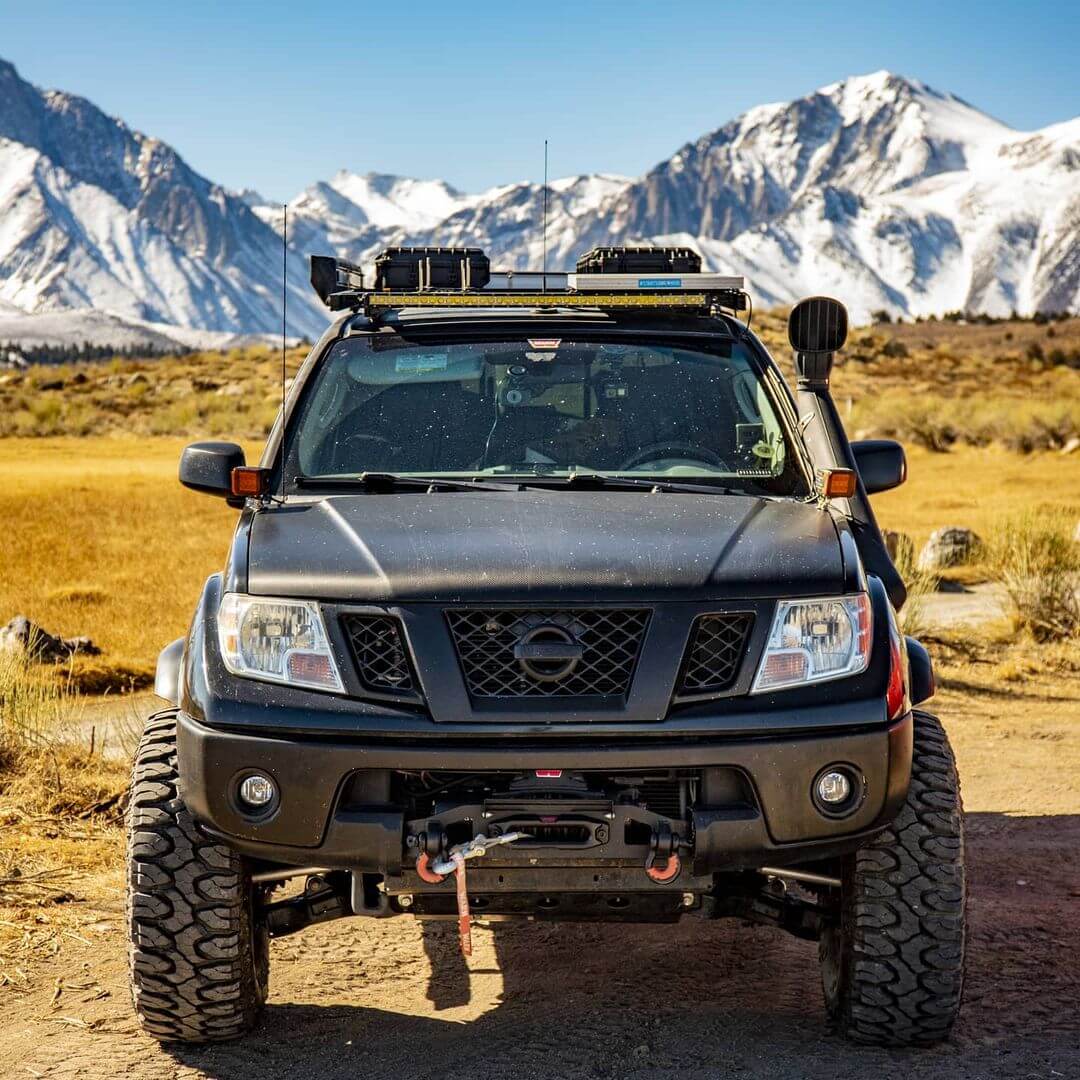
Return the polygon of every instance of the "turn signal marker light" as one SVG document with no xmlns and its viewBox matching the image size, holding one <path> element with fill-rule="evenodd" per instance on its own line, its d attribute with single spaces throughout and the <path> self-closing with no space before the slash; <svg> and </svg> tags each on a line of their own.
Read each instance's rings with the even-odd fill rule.
<svg viewBox="0 0 1080 1080">
<path fill-rule="evenodd" d="M 826 498 L 849 498 L 855 495 L 857 488 L 857 478 L 854 470 L 842 469 L 824 470 L 823 477 L 823 493 Z"/>
<path fill-rule="evenodd" d="M 236 497 L 247 497 L 258 498 L 266 493 L 268 485 L 269 471 L 263 468 L 242 466 L 234 468 L 231 473 L 231 494 Z"/>
</svg>

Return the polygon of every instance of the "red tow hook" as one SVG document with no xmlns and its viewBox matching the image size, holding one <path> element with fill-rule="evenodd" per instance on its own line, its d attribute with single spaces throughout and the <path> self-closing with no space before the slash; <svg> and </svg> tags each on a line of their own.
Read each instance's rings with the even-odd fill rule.
<svg viewBox="0 0 1080 1080">
<path fill-rule="evenodd" d="M 681 862 L 678 854 L 673 852 L 663 865 L 657 865 L 654 861 L 654 857 L 650 857 L 649 861 L 646 865 L 646 874 L 654 883 L 664 884 L 671 882 L 678 876 L 681 870 Z"/>
<path fill-rule="evenodd" d="M 440 883 L 445 879 L 445 875 L 437 873 L 429 868 L 430 858 L 427 852 L 422 852 L 418 857 L 416 863 L 416 871 L 418 876 L 424 881 L 431 884 L 436 884 Z"/>
</svg>

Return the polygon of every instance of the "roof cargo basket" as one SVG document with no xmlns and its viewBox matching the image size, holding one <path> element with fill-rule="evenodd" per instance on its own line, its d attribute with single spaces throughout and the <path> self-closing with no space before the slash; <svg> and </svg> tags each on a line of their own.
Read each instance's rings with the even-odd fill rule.
<svg viewBox="0 0 1080 1080">
<path fill-rule="evenodd" d="M 699 273 L 701 269 L 701 256 L 690 248 L 664 247 L 595 247 L 578 258 L 576 268 L 577 274 L 642 274 Z"/>
<path fill-rule="evenodd" d="M 484 252 L 480 248 L 392 247 L 384 250 L 375 260 L 375 291 L 419 291 L 437 289 L 482 289 L 488 284 L 490 277 L 490 263 Z"/>
</svg>

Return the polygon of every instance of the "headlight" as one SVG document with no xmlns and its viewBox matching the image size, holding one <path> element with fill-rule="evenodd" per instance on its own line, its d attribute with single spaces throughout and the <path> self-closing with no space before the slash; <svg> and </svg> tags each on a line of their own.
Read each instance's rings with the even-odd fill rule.
<svg viewBox="0 0 1080 1080">
<path fill-rule="evenodd" d="M 768 642 L 751 692 L 756 693 L 833 679 L 859 673 L 867 669 L 871 644 L 872 616 L 869 595 L 863 593 L 836 599 L 782 601 L 778 603 Z"/>
<path fill-rule="evenodd" d="M 228 593 L 222 597 L 217 620 L 219 647 L 226 668 L 236 675 L 303 687 L 343 692 L 343 686 L 332 654 L 319 607 L 314 602 L 277 599 Z"/>
</svg>

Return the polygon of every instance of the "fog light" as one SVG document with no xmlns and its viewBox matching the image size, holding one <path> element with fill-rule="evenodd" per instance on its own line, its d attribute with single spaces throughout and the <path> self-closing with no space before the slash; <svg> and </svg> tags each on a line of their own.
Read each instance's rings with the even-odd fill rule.
<svg viewBox="0 0 1080 1080">
<path fill-rule="evenodd" d="M 248 776 L 241 782 L 238 793 L 240 800 L 245 806 L 255 809 L 262 809 L 266 807 L 275 799 L 277 792 L 276 786 L 272 779 L 264 775 L 256 773 Z"/>
<path fill-rule="evenodd" d="M 852 787 L 849 777 L 843 772 L 836 770 L 829 770 L 821 775 L 817 782 L 817 794 L 822 803 L 831 807 L 839 807 L 851 797 Z"/>
</svg>

